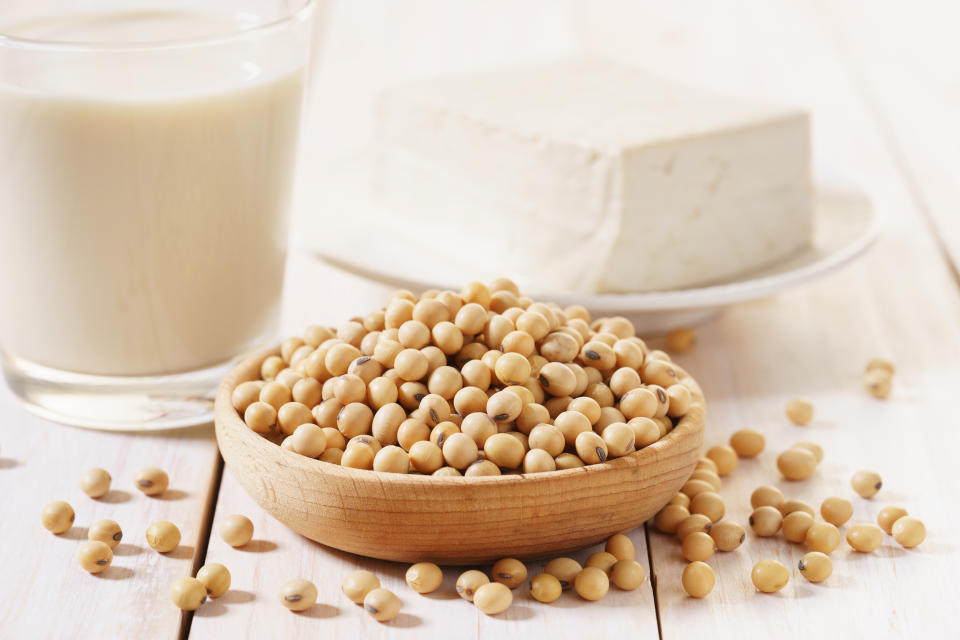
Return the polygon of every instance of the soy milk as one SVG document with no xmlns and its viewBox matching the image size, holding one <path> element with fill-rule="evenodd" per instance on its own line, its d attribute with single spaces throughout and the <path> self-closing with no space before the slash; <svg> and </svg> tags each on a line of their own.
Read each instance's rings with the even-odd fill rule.
<svg viewBox="0 0 960 640">
<path fill-rule="evenodd" d="M 302 66 L 271 71 L 255 61 L 236 59 L 228 48 L 174 50 L 150 57 L 146 72 L 137 62 L 137 54 L 99 55 L 97 64 L 56 65 L 24 56 L 0 66 L 0 348 L 13 356 L 63 370 L 110 375 L 152 375 L 191 370 L 220 363 L 270 337 L 278 311 L 286 247 L 288 204 L 296 152 L 303 79 Z M 35 39 L 125 42 L 228 34 L 240 27 L 233 18 L 171 11 L 70 16 L 0 29 L 0 33 Z"/>
</svg>

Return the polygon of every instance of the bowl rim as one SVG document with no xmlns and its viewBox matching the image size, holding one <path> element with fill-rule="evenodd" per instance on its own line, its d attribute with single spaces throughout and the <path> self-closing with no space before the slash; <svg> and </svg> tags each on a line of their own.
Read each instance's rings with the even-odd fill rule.
<svg viewBox="0 0 960 640">
<path fill-rule="evenodd" d="M 706 415 L 705 398 L 697 382 L 681 367 L 673 363 L 679 379 L 692 393 L 691 407 L 672 430 L 655 442 L 630 454 L 601 463 L 569 469 L 527 474 L 523 473 L 483 476 L 434 476 L 429 474 L 391 473 L 345 467 L 288 451 L 248 428 L 232 402 L 232 391 L 242 382 L 257 380 L 261 364 L 267 357 L 280 354 L 279 345 L 253 353 L 242 359 L 227 375 L 218 388 L 215 400 L 215 422 L 218 445 L 222 430 L 229 430 L 245 440 L 253 448 L 268 455 L 280 452 L 281 457 L 302 468 L 316 467 L 319 473 L 340 475 L 355 481 L 373 481 L 389 487 L 417 483 L 457 486 L 480 486 L 492 483 L 509 486 L 522 483 L 539 482 L 570 477 L 576 474 L 593 474 L 642 468 L 647 463 L 665 456 L 683 440 L 705 429 Z"/>
</svg>

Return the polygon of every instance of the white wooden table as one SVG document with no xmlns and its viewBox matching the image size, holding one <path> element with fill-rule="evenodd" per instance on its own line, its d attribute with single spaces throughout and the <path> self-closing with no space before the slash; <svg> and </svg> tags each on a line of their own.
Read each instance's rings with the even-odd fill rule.
<svg viewBox="0 0 960 640">
<path fill-rule="evenodd" d="M 873 555 L 852 554 L 844 542 L 834 555 L 834 576 L 819 586 L 797 576 L 777 595 L 757 594 L 749 582 L 749 568 L 760 558 L 779 558 L 792 569 L 803 550 L 783 541 L 749 537 L 740 550 L 713 556 L 717 587 L 704 601 L 685 598 L 678 581 L 684 562 L 674 541 L 650 529 L 631 532 L 641 560 L 655 577 L 636 592 L 612 592 L 597 604 L 566 594 L 552 606 L 535 603 L 522 589 L 507 614 L 487 618 L 452 593 L 457 570 L 448 570 L 442 590 L 424 598 L 402 583 L 405 566 L 354 557 L 301 539 L 260 510 L 221 466 L 210 428 L 145 436 L 98 433 L 50 424 L 24 413 L 4 388 L 0 393 L 0 568 L 0 637 L 101 638 L 246 637 L 525 638 L 624 637 L 880 637 L 903 636 L 960 637 L 952 587 L 960 570 L 956 453 L 960 448 L 956 408 L 960 377 L 960 142 L 957 9 L 951 2 L 900 3 L 758 0 L 725 4 L 693 2 L 570 2 L 541 21 L 572 49 L 621 58 L 683 80 L 808 106 L 814 114 L 816 156 L 856 177 L 886 221 L 884 237 L 865 260 L 816 284 L 764 301 L 736 306 L 700 329 L 700 345 L 678 360 L 698 378 L 708 397 L 707 445 L 724 442 L 736 428 L 755 427 L 767 434 L 767 450 L 757 460 L 743 461 L 722 486 L 729 516 L 745 525 L 750 490 L 768 482 L 816 505 L 829 494 L 853 497 L 848 478 L 860 467 L 881 471 L 885 487 L 873 501 L 855 499 L 855 520 L 873 520 L 881 505 L 898 504 L 925 520 L 929 534 L 923 546 L 908 552 L 889 540 Z M 285 326 L 294 332 L 310 322 L 336 322 L 382 302 L 385 290 L 293 256 Z M 233 573 L 232 591 L 192 615 L 182 615 L 167 599 L 168 585 L 206 561 L 223 562 Z M 338 591 L 343 575 L 358 567 L 374 570 L 403 599 L 402 615 L 390 624 L 376 624 Z M 126 535 L 112 567 L 98 578 L 81 571 L 74 558 L 87 524 L 106 516 L 120 521 Z M 813 478 L 800 484 L 780 481 L 774 462 L 777 451 L 800 439 L 816 440 L 827 454 Z M 890 357 L 898 366 L 893 393 L 885 403 L 867 396 L 860 386 L 861 369 L 874 356 Z M 293 577 L 309 577 L 320 588 L 320 603 L 304 615 L 290 614 L 275 599 L 279 585 Z M 245 513 L 256 523 L 255 542 L 242 550 L 228 548 L 212 530 L 231 513 Z M 77 526 L 56 538 L 41 528 L 38 514 L 44 502 L 60 498 L 74 504 Z M 172 519 L 184 533 L 177 551 L 161 557 L 145 545 L 144 530 L 153 519 Z M 171 474 L 171 490 L 160 500 L 142 497 L 132 486 L 132 473 L 146 465 L 162 466 Z M 77 478 L 89 466 L 103 466 L 114 475 L 114 492 L 95 502 L 78 491 Z M 806 429 L 790 425 L 781 414 L 785 400 L 797 394 L 814 400 L 817 418 Z M 381 40 L 389 19 L 381 17 L 353 45 L 357 50 Z M 511 15 L 505 2 L 498 9 L 461 20 L 494 22 Z M 332 17 L 330 34 L 371 7 L 368 2 L 352 14 Z M 325 104 L 323 79 L 314 112 L 323 116 L 346 106 Z M 343 34 L 330 38 L 333 59 L 347 60 Z M 420 45 L 417 55 L 449 41 L 440 33 Z M 323 136 L 337 127 L 323 117 L 310 131 Z M 521 14 L 532 21 L 544 7 L 532 2 Z M 437 6 L 417 2 L 407 7 L 414 16 Z M 300 215 L 309 211 L 309 189 L 301 189 Z M 337 304 L 318 309 L 319 297 Z M 556 53 L 554 44 L 532 49 Z"/>
</svg>

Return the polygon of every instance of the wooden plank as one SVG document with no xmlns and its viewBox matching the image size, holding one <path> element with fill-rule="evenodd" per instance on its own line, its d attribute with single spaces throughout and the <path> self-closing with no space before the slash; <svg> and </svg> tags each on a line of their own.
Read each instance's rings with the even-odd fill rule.
<svg viewBox="0 0 960 640">
<path fill-rule="evenodd" d="M 960 124 L 956 115 L 960 106 L 960 90 L 956 81 L 955 61 L 960 59 L 960 43 L 955 36 L 955 26 L 960 20 L 960 5 L 949 0 L 927 0 L 913 3 L 895 2 L 879 3 L 856 0 L 843 3 L 817 2 L 845 63 L 859 80 L 857 87 L 875 115 L 887 144 L 902 170 L 918 208 L 929 218 L 956 270 L 960 267 L 960 218 L 956 214 L 960 201 L 960 186 L 955 176 L 960 163 Z"/>
<path fill-rule="evenodd" d="M 816 285 L 766 301 L 737 306 L 701 330 L 700 347 L 679 361 L 702 383 L 708 399 L 708 445 L 724 442 L 735 429 L 750 426 L 766 432 L 769 450 L 758 460 L 742 463 L 723 487 L 730 517 L 746 525 L 749 493 L 759 484 L 779 484 L 791 496 L 818 503 L 830 494 L 853 496 L 848 479 L 857 468 L 875 468 L 884 474 L 886 489 L 872 502 L 856 499 L 855 519 L 871 521 L 882 504 L 901 504 L 926 521 L 930 534 L 920 549 L 906 552 L 887 538 L 883 547 L 870 557 L 851 553 L 844 542 L 834 555 L 835 575 L 822 586 L 810 585 L 793 570 L 791 584 L 775 597 L 755 593 L 749 579 L 750 567 L 759 559 L 775 556 L 793 569 L 803 550 L 782 540 L 759 540 L 751 534 L 741 550 L 711 558 L 718 580 L 715 591 L 703 602 L 686 598 L 679 584 L 684 561 L 674 540 L 656 533 L 651 539 L 663 638 L 694 637 L 729 629 L 745 637 L 882 636 L 924 633 L 954 638 L 960 631 L 948 592 L 958 567 L 957 546 L 949 538 L 959 519 L 948 507 L 955 492 L 952 453 L 959 440 L 952 423 L 951 397 L 960 381 L 960 298 L 947 266 L 941 261 L 897 165 L 830 39 L 821 30 L 824 17 L 799 2 L 739 2 L 737 10 L 691 2 L 636 9 L 621 20 L 630 29 L 613 27 L 593 44 L 599 51 L 653 64 L 665 74 L 750 95 L 787 97 L 814 109 L 815 155 L 853 173 L 870 193 L 887 226 L 885 238 L 864 262 Z M 777 452 L 803 438 L 821 442 L 827 457 L 812 480 L 802 483 L 779 482 L 774 462 Z M 891 356 L 899 367 L 892 398 L 884 404 L 869 397 L 860 388 L 861 367 L 872 356 Z M 804 430 L 783 419 L 782 406 L 793 395 L 807 396 L 817 405 L 818 419 Z"/>
<path fill-rule="evenodd" d="M 193 430 L 139 435 L 89 431 L 52 424 L 25 413 L 4 387 L 0 392 L 0 483 L 5 497 L 0 503 L 0 520 L 6 524 L 0 555 L 5 577 L 0 582 L 0 635 L 7 637 L 90 638 L 179 638 L 184 617 L 169 601 L 168 588 L 175 579 L 192 574 L 196 558 L 203 551 L 210 501 L 218 471 L 218 456 L 210 425 Z M 125 536 L 116 549 L 111 568 L 96 576 L 84 572 L 75 556 L 92 522 L 107 518 L 118 521 Z M 47 502 L 60 499 L 70 502 L 76 513 L 75 526 L 60 536 L 51 535 L 40 523 L 40 511 Z M 145 532 L 150 522 L 167 519 L 181 528 L 181 546 L 162 556 L 146 545 Z M 170 475 L 170 488 L 159 498 L 147 498 L 136 489 L 132 478 L 139 469 L 148 466 L 162 467 Z M 112 473 L 112 491 L 96 501 L 83 494 L 78 485 L 83 470 L 97 465 Z"/>
<path fill-rule="evenodd" d="M 535 639 L 577 637 L 596 632 L 603 637 L 629 629 L 631 637 L 656 639 L 658 635 L 651 583 L 648 579 L 638 591 L 626 592 L 614 588 L 599 602 L 589 603 L 568 592 L 550 606 L 533 600 L 526 585 L 514 590 L 514 603 L 506 613 L 493 617 L 484 616 L 470 603 L 456 596 L 455 580 L 467 567 L 445 567 L 444 582 L 437 592 L 425 596 L 417 594 L 404 582 L 407 565 L 370 559 L 339 552 L 304 539 L 268 515 L 245 493 L 227 468 L 223 476 L 214 522 L 214 530 L 224 518 L 236 512 L 249 516 L 255 525 L 255 536 L 248 548 L 231 549 L 216 534 L 211 537 L 206 560 L 225 564 L 232 573 L 232 589 L 226 595 L 203 606 L 193 617 L 190 638 L 229 637 L 233 636 L 302 638 L 313 637 L 413 638 L 441 637 L 454 639 L 520 637 Z M 392 623 L 377 623 L 342 594 L 340 586 L 345 576 L 360 568 L 377 573 L 382 585 L 397 594 L 403 602 L 401 613 Z M 318 604 L 300 615 L 285 611 L 276 595 L 284 581 L 302 577 L 312 580 L 319 590 Z M 645 535 L 642 527 L 629 534 L 637 549 L 638 561 L 647 566 Z M 603 548 L 601 544 L 574 554 L 581 563 L 592 553 Z M 527 565 L 531 578 L 542 570 L 543 561 Z"/>
</svg>

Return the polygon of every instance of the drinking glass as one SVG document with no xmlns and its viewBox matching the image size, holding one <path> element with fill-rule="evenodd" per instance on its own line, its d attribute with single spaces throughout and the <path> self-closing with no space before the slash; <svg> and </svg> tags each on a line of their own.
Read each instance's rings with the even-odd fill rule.
<svg viewBox="0 0 960 640">
<path fill-rule="evenodd" d="M 275 339 L 286 256 L 289 202 L 296 158 L 311 28 L 312 0 L 13 0 L 0 6 L 0 359 L 8 385 L 30 410 L 51 420 L 97 429 L 136 430 L 182 427 L 210 421 L 215 387 L 235 358 Z"/>
</svg>

